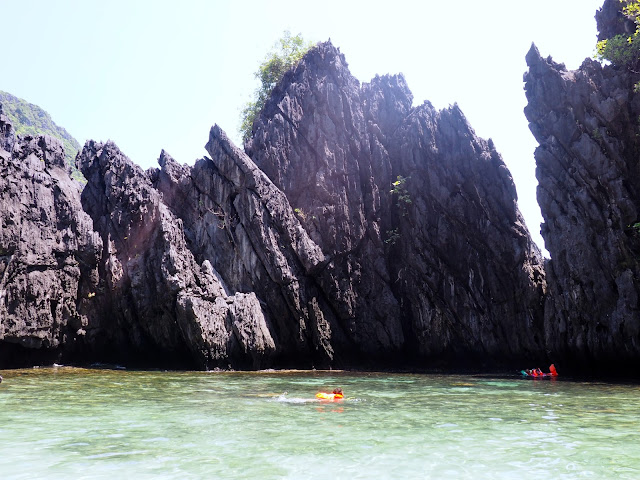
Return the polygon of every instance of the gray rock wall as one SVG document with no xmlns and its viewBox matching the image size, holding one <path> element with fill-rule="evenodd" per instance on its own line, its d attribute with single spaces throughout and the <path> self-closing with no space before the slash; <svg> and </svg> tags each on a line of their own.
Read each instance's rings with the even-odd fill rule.
<svg viewBox="0 0 640 480">
<path fill-rule="evenodd" d="M 538 198 L 544 219 L 542 234 L 551 257 L 547 269 L 549 292 L 545 312 L 546 342 L 551 355 L 577 371 L 634 371 L 640 354 L 640 314 L 638 300 L 639 282 L 640 232 L 632 226 L 639 221 L 640 167 L 639 163 L 640 101 L 632 87 L 638 76 L 587 59 L 577 71 L 569 71 L 562 65 L 541 57 L 533 46 L 527 57 L 529 71 L 525 76 L 528 105 L 525 111 L 532 132 L 540 144 L 535 153 L 537 165 Z"/>
<path fill-rule="evenodd" d="M 447 362 L 468 361 L 472 358 L 512 359 L 538 355 L 543 348 L 542 301 L 545 285 L 541 256 L 531 239 L 516 205 L 516 193 L 512 178 L 492 144 L 477 137 L 457 107 L 438 112 L 428 103 L 413 109 L 411 94 L 402 75 L 379 77 L 362 86 L 349 72 L 343 55 L 328 42 L 312 49 L 301 63 L 284 77 L 254 125 L 253 136 L 244 147 L 259 167 L 285 192 L 307 232 L 321 248 L 329 263 L 317 277 L 342 326 L 361 355 L 424 359 L 447 358 Z M 392 192 L 399 176 L 407 179 Z"/>
<path fill-rule="evenodd" d="M 243 151 L 234 146 L 219 127 L 212 127 L 206 148 L 210 157 L 182 166 L 162 151 L 159 168 L 143 172 L 111 143 L 87 142 L 77 161 L 88 182 L 81 195 L 60 163 L 59 145 L 46 139 L 16 139 L 5 124 L 1 124 L 5 191 L 19 190 L 3 199 L 3 225 L 19 221 L 28 235 L 20 252 L 26 274 L 37 272 L 54 277 L 73 270 L 74 279 L 49 280 L 46 288 L 35 280 L 3 281 L 16 291 L 2 290 L 1 305 L 13 308 L 10 318 L 28 319 L 32 330 L 3 320 L 0 350 L 12 342 L 74 361 L 101 361 L 194 368 L 336 367 L 395 368 L 519 366 L 521 361 L 546 360 L 543 303 L 546 285 L 540 253 L 532 242 L 517 207 L 514 183 L 492 142 L 477 137 L 456 105 L 438 112 L 427 102 L 417 107 L 402 75 L 377 77 L 362 86 L 351 74 L 342 53 L 328 42 L 314 47 L 275 89 Z M 3 229 L 0 246 L 10 252 L 21 229 Z M 44 261 L 60 236 L 65 253 Z M 35 196 L 27 210 L 16 202 Z"/>
<path fill-rule="evenodd" d="M 97 259 L 102 246 L 101 238 L 94 232 L 92 221 L 82 209 L 80 202 L 80 185 L 70 178 L 61 142 L 51 137 L 16 137 L 6 116 L 0 113 L 0 244 L 0 362 L 5 365 L 19 366 L 36 362 L 52 362 L 59 358 L 63 345 L 68 351 L 80 348 L 84 344 L 92 308 L 89 297 L 95 290 L 98 280 Z"/>
<path fill-rule="evenodd" d="M 113 339 L 114 347 L 124 350 L 123 356 L 132 350 L 136 356 L 149 355 L 149 363 L 157 362 L 159 357 L 170 357 L 170 362 L 207 368 L 237 366 L 254 369 L 263 366 L 275 348 L 268 320 L 264 315 L 258 299 L 253 292 L 227 295 L 219 275 L 207 260 L 197 263 L 186 243 L 182 222 L 174 216 L 164 203 L 160 194 L 152 185 L 148 175 L 121 153 L 114 144 L 87 142 L 79 158 L 80 167 L 88 182 L 82 194 L 83 206 L 93 219 L 95 227 L 105 241 L 100 264 L 102 275 L 102 290 L 96 299 L 109 314 L 110 330 L 117 332 Z"/>
<path fill-rule="evenodd" d="M 334 347 L 343 336 L 334 320 L 334 314 L 315 284 L 313 273 L 325 267 L 326 260 L 321 250 L 309 237 L 298 221 L 286 197 L 244 153 L 232 145 L 222 130 L 215 126 L 211 131 L 207 149 L 212 157 L 200 160 L 192 167 L 179 166 L 166 153 L 161 156 L 161 169 L 154 173 L 155 184 L 176 215 L 183 221 L 190 247 L 199 261 L 208 261 L 220 272 L 222 280 L 228 292 L 254 292 L 260 299 L 266 314 L 271 320 L 277 347 L 274 361 L 287 366 L 330 366 L 334 358 Z"/>
</svg>

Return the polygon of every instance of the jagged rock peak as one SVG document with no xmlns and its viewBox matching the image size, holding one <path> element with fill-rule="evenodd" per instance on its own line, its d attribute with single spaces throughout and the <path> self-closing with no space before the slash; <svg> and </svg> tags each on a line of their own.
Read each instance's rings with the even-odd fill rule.
<svg viewBox="0 0 640 480">
<path fill-rule="evenodd" d="M 530 70 L 535 68 L 539 65 L 543 66 L 540 68 L 545 68 L 545 65 L 550 64 L 554 65 L 554 68 L 559 71 L 567 71 L 566 66 L 562 63 L 556 63 L 550 55 L 545 59 L 543 59 L 535 43 L 532 43 L 530 48 L 525 57 L 526 63 Z"/>
<path fill-rule="evenodd" d="M 534 48 L 527 56 L 529 71 L 525 76 L 528 104 L 525 110 L 532 132 L 540 145 L 535 152 L 539 202 L 544 220 L 542 235 L 551 257 L 547 271 L 549 291 L 545 307 L 545 326 L 547 349 L 569 368 L 606 371 L 615 364 L 615 371 L 623 371 L 640 358 L 640 306 L 637 293 L 640 289 L 640 236 L 633 226 L 639 220 L 640 192 L 638 124 L 640 101 L 632 89 L 636 79 L 633 73 L 587 59 L 577 71 L 570 71 L 548 59 L 543 59 Z M 614 2 L 607 2 L 601 12 L 610 11 Z"/>
<path fill-rule="evenodd" d="M 48 135 L 37 135 L 39 136 L 26 135 L 18 140 L 15 130 L 9 119 L 3 112 L 1 103 L 0 105 L 0 148 L 9 153 L 15 153 L 16 156 L 24 159 L 32 154 L 39 158 L 49 168 L 58 167 L 66 170 L 70 170 L 64 158 L 64 148 L 62 142 L 58 139 Z M 60 152 L 62 152 L 62 160 L 60 157 Z"/>
<path fill-rule="evenodd" d="M 341 53 L 339 48 L 334 46 L 330 40 L 324 42 L 320 42 L 311 48 L 305 55 L 303 60 L 285 74 L 274 90 L 272 98 L 278 98 L 283 86 L 294 82 L 306 68 L 310 68 L 314 71 L 322 75 L 330 74 L 334 76 L 337 84 L 342 80 L 348 83 L 355 82 L 357 86 L 359 82 L 349 74 L 348 64 L 344 55 Z"/>
<path fill-rule="evenodd" d="M 542 339 L 542 295 L 544 291 L 543 263 L 517 208 L 514 181 L 493 144 L 477 137 L 457 105 L 437 112 L 429 102 L 412 108 L 413 99 L 403 75 L 379 76 L 362 85 L 351 75 L 341 53 L 327 42 L 311 50 L 281 81 L 254 124 L 253 135 L 244 146 L 248 155 L 286 195 L 305 230 L 329 260 L 316 281 L 337 314 L 341 329 L 361 351 L 361 358 L 379 355 L 426 358 L 461 355 L 516 356 L 539 349 Z M 507 348 L 501 336 L 517 339 Z M 513 319 L 508 328 L 501 324 L 503 317 Z"/>
</svg>

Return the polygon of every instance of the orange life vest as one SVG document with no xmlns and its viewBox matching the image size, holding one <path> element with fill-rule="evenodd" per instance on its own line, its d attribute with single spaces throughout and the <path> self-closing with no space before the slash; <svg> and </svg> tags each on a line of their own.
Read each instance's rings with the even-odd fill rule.
<svg viewBox="0 0 640 480">
<path fill-rule="evenodd" d="M 317 399 L 328 400 L 338 400 L 344 398 L 343 394 L 338 394 L 330 393 L 320 392 L 316 394 Z"/>
</svg>

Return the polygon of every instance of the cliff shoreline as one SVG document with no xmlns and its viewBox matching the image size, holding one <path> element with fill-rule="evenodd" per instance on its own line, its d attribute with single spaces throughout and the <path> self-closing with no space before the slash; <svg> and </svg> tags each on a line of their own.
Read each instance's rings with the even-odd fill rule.
<svg viewBox="0 0 640 480">
<path fill-rule="evenodd" d="M 345 56 L 328 41 L 314 46 L 274 89 L 243 149 L 236 147 L 218 126 L 211 127 L 206 156 L 190 166 L 180 164 L 162 150 L 158 168 L 142 171 L 113 144 L 88 141 L 75 160 L 88 182 L 83 188 L 71 178 L 61 143 L 50 137 L 17 137 L 7 117 L 0 113 L 0 367 L 29 366 L 41 363 L 124 364 L 139 367 L 258 370 L 276 368 L 504 372 L 556 362 L 561 373 L 586 375 L 615 373 L 633 376 L 640 352 L 638 292 L 640 237 L 631 226 L 638 218 L 637 136 L 640 101 L 632 94 L 633 76 L 588 60 L 574 73 L 531 49 L 527 57 L 525 113 L 540 147 L 536 150 L 538 197 L 545 222 L 541 230 L 552 259 L 544 261 L 520 214 L 513 178 L 491 140 L 479 139 L 457 105 L 438 111 L 428 102 L 416 107 L 403 75 L 383 76 L 361 84 L 349 71 Z"/>
</svg>

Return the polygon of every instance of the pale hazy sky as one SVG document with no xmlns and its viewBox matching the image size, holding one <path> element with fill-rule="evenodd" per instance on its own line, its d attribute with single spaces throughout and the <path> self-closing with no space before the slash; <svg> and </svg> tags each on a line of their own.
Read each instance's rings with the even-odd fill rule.
<svg viewBox="0 0 640 480">
<path fill-rule="evenodd" d="M 593 53 L 596 40 L 595 11 L 604 0 L 565 0 L 347 1 L 325 0 L 321 2 L 237 0 L 230 1 L 200 0 L 0 0 L 3 46 L 0 64 L 0 89 L 45 108 L 57 124 L 67 129 L 81 144 L 88 139 L 115 141 L 122 151 L 144 168 L 154 166 L 163 148 L 181 163 L 191 163 L 204 155 L 210 126 L 217 122 L 236 142 L 240 110 L 258 83 L 252 74 L 285 29 L 315 42 L 329 39 L 344 52 L 352 73 L 362 82 L 368 82 L 375 74 L 404 73 L 417 105 L 428 99 L 439 109 L 457 102 L 479 136 L 492 139 L 514 176 L 519 196 L 519 204 L 535 240 L 543 247 L 538 228 L 542 220 L 535 198 L 536 179 L 533 152 L 537 144 L 530 133 L 522 110 L 526 104 L 522 76 L 526 70 L 525 55 L 534 41 L 542 54 L 575 69 Z"/>
</svg>

